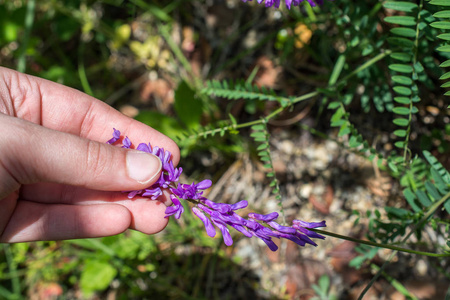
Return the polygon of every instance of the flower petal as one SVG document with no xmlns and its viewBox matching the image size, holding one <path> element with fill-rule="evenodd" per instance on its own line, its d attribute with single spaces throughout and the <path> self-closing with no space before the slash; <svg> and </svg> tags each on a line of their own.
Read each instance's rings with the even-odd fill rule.
<svg viewBox="0 0 450 300">
<path fill-rule="evenodd" d="M 206 216 L 196 207 L 192 207 L 192 210 L 195 215 L 203 222 L 208 236 L 213 237 L 216 235 L 216 232 L 214 227 L 210 221 L 207 216 Z"/>
</svg>

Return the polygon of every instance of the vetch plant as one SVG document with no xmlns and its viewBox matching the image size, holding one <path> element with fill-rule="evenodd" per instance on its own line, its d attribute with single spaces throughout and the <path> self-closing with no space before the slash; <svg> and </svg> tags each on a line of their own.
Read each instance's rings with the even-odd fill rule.
<svg viewBox="0 0 450 300">
<path fill-rule="evenodd" d="M 235 212 L 247 207 L 248 203 L 245 199 L 234 204 L 216 203 L 203 196 L 203 192 L 212 185 L 211 180 L 204 180 L 198 183 L 186 184 L 178 183 L 182 168 L 175 168 L 171 159 L 171 153 L 151 144 L 140 143 L 135 149 L 153 154 L 162 161 L 162 171 L 158 180 L 151 186 L 143 190 L 127 191 L 130 199 L 138 195 L 154 200 L 161 196 L 163 189 L 167 189 L 171 192 L 170 197 L 173 205 L 166 208 L 166 218 L 173 216 L 178 220 L 184 211 L 181 199 L 188 201 L 194 204 L 192 211 L 204 224 L 208 236 L 212 237 L 216 236 L 216 227 L 221 231 L 225 245 L 231 246 L 233 241 L 229 231 L 230 226 L 249 238 L 254 236 L 260 238 L 273 252 L 279 248 L 271 238 L 282 238 L 290 240 L 301 246 L 309 245 L 318 246 L 311 238 L 325 239 L 325 237 L 312 230 L 313 228 L 326 227 L 326 222 L 307 222 L 300 220 L 293 220 L 292 226 L 283 226 L 275 221 L 279 215 L 276 211 L 265 215 L 250 212 L 245 219 Z M 107 143 L 116 144 L 121 138 L 120 130 L 114 129 L 113 136 Z M 132 148 L 132 144 L 128 137 L 124 137 L 122 143 L 122 148 Z"/>
<path fill-rule="evenodd" d="M 234 204 L 218 203 L 210 200 L 203 196 L 203 192 L 212 185 L 211 180 L 204 180 L 198 183 L 186 184 L 178 183 L 182 168 L 175 168 L 172 161 L 170 152 L 151 144 L 140 143 L 135 149 L 156 155 L 162 162 L 162 171 L 159 179 L 151 186 L 143 190 L 127 191 L 130 200 L 137 195 L 155 200 L 162 194 L 163 189 L 169 189 L 173 205 L 166 208 L 166 218 L 173 216 L 178 220 L 185 209 L 179 200 L 186 200 L 193 204 L 192 211 L 204 224 L 207 235 L 213 238 L 216 234 L 215 226 L 221 231 L 225 245 L 230 246 L 234 244 L 228 227 L 231 227 L 250 238 L 254 236 L 260 238 L 273 251 L 278 250 L 278 246 L 273 242 L 272 238 L 282 238 L 290 240 L 301 246 L 309 245 L 318 246 L 311 238 L 325 239 L 324 235 L 346 240 L 361 244 L 434 257 L 449 257 L 449 253 L 440 254 L 413 250 L 386 244 L 357 239 L 317 229 L 321 227 L 326 227 L 326 221 L 316 222 L 308 222 L 294 219 L 291 226 L 284 226 L 275 221 L 280 215 L 276 212 L 265 214 L 249 213 L 246 219 L 235 212 L 247 207 L 248 203 L 245 199 Z M 114 128 L 113 137 L 106 143 L 120 146 L 121 132 Z M 423 219 L 426 220 L 449 196 L 448 194 L 439 201 L 434 206 Z M 122 148 L 134 149 L 132 142 L 126 136 L 122 141 Z M 413 230 L 407 235 L 407 239 L 414 231 Z"/>
</svg>

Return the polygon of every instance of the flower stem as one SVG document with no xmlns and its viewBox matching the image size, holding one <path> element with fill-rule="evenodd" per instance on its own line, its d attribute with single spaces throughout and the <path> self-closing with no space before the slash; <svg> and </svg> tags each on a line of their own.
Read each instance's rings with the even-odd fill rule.
<svg viewBox="0 0 450 300">
<path fill-rule="evenodd" d="M 308 228 L 308 230 L 314 231 L 320 234 L 321 234 L 333 237 L 350 241 L 356 243 L 363 244 L 376 247 L 384 248 L 398 251 L 421 255 L 429 256 L 434 257 L 450 257 L 450 253 L 446 253 L 440 254 L 428 252 L 418 251 L 400 247 L 389 245 L 387 244 L 377 243 L 365 240 L 362 240 L 346 236 L 345 236 L 330 232 L 316 229 L 312 229 Z"/>
<path fill-rule="evenodd" d="M 368 241 L 353 238 L 346 236 L 341 235 L 334 233 L 320 230 L 316 229 L 312 229 L 308 228 L 308 229 L 324 235 L 346 240 L 357 243 L 364 244 L 371 246 L 379 247 L 403 252 L 434 257 L 450 257 L 450 252 L 440 254 L 428 252 L 418 251 L 400 247 Z M 426 222 L 431 215 L 442 205 L 450 198 L 450 192 L 445 195 L 438 201 L 434 202 L 430 207 L 427 212 L 418 223 L 417 222 L 414 226 L 402 241 L 404 243 L 417 229 L 419 227 Z M 384 268 L 382 266 L 382 271 Z M 392 253 L 395 254 L 396 252 Z"/>
</svg>

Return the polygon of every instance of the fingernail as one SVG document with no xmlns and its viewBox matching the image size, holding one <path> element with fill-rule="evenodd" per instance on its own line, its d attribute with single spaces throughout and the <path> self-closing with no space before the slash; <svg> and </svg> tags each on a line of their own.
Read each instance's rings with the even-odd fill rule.
<svg viewBox="0 0 450 300">
<path fill-rule="evenodd" d="M 162 166 L 160 159 L 155 155 L 143 152 L 133 151 L 128 151 L 126 159 L 127 170 L 129 177 L 141 183 L 151 182 L 160 173 Z"/>
</svg>

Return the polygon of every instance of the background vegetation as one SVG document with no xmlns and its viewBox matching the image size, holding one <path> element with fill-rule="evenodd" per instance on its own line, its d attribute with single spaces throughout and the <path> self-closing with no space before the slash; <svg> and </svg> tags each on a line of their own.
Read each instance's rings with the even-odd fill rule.
<svg viewBox="0 0 450 300">
<path fill-rule="evenodd" d="M 181 165 L 191 177 L 185 181 L 209 178 L 233 189 L 239 182 L 230 180 L 238 162 L 251 162 L 257 169 L 248 176 L 264 175 L 256 181 L 269 191 L 254 189 L 253 199 L 270 199 L 250 202 L 252 209 L 263 212 L 276 209 L 282 212 L 285 219 L 306 218 L 298 210 L 305 206 L 314 218 L 336 221 L 329 231 L 420 251 L 443 253 L 449 250 L 450 213 L 449 136 L 448 96 L 450 56 L 450 2 L 445 0 L 389 1 L 362 1 L 336 0 L 312 9 L 306 2 L 289 12 L 284 6 L 278 10 L 254 2 L 242 3 L 238 0 L 219 1 L 69 0 L 0 0 L 0 64 L 79 89 L 154 127 L 177 141 L 182 151 Z M 279 257 L 257 258 L 256 267 L 244 253 L 243 241 L 238 240 L 235 247 L 227 248 L 221 240 L 207 237 L 201 223 L 187 211 L 179 224 L 172 220 L 163 233 L 151 237 L 132 231 L 117 236 L 97 239 L 0 245 L 0 299 L 69 299 L 251 299 L 310 299 L 355 298 L 381 282 L 405 299 L 435 299 L 446 294 L 450 279 L 449 258 L 428 258 L 410 254 L 387 253 L 369 246 L 351 246 L 351 258 L 340 265 L 328 260 L 333 251 L 317 256 L 322 245 L 303 254 L 289 252 L 289 245 L 281 248 Z M 345 172 L 356 174 L 367 166 L 376 176 L 376 189 L 363 184 L 367 199 L 354 209 L 345 199 L 340 207 L 337 193 L 320 195 L 325 203 L 301 192 L 290 203 L 289 188 L 325 181 L 336 191 L 346 185 L 339 180 Z M 287 145 L 302 147 L 299 137 L 309 137 L 305 151 L 322 151 L 319 160 L 335 151 L 329 166 L 339 164 L 340 171 L 330 175 L 322 168 L 315 169 L 295 177 L 295 154 L 280 168 L 279 151 Z M 328 270 L 304 280 L 306 287 L 293 286 L 289 265 L 306 259 L 327 261 Z M 406 283 L 425 278 L 433 283 L 435 290 L 412 291 Z M 428 267 L 419 275 L 410 271 L 419 261 Z M 351 224 L 350 228 L 339 228 L 342 213 Z M 357 279 L 347 282 L 349 272 L 356 272 Z M 391 297 L 382 288 L 376 297 Z M 232 201 L 217 194 L 214 201 Z M 265 247 L 254 242 L 250 251 Z M 260 270 L 274 275 L 267 280 Z M 334 148 L 322 148 L 332 143 Z"/>
</svg>

